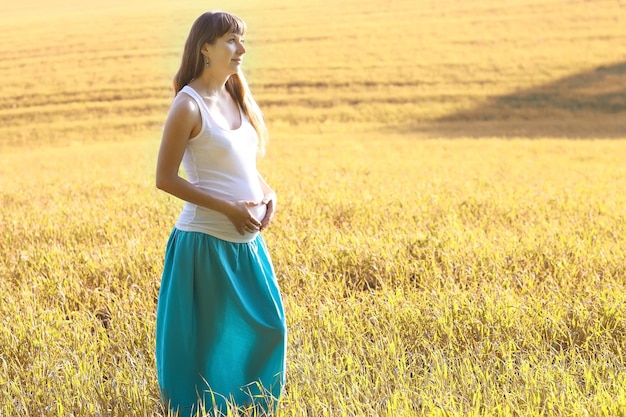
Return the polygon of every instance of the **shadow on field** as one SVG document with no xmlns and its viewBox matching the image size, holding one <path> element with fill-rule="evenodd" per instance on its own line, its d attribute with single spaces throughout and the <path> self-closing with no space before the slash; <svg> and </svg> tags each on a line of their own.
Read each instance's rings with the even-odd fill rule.
<svg viewBox="0 0 626 417">
<path fill-rule="evenodd" d="M 422 133 L 429 136 L 444 137 L 521 137 L 534 138 L 543 137 L 566 138 L 626 138 L 626 61 L 598 67 L 594 70 L 566 77 L 551 83 L 493 98 L 474 108 L 451 114 L 426 124 L 407 125 L 399 130 L 405 133 Z"/>
</svg>

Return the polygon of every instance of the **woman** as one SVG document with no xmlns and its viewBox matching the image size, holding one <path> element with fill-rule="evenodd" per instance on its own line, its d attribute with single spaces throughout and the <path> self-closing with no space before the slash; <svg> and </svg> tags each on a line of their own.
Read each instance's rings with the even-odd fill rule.
<svg viewBox="0 0 626 417">
<path fill-rule="evenodd" d="M 207 12 L 195 21 L 186 42 L 180 68 L 174 79 L 175 96 L 164 127 L 156 171 L 156 187 L 185 201 L 184 207 L 168 240 L 157 310 L 156 337 L 156 366 L 163 400 L 171 410 L 183 416 L 193 415 L 200 407 L 225 413 L 227 404 L 263 410 L 271 413 L 281 392 L 285 378 L 286 325 L 281 298 L 269 254 L 260 232 L 268 227 L 276 207 L 276 195 L 256 170 L 256 155 L 263 152 L 267 131 L 261 114 L 249 90 L 240 68 L 245 50 L 244 43 L 245 23 L 236 16 L 223 12 Z M 186 172 L 187 180 L 178 175 L 181 161 Z"/>
</svg>

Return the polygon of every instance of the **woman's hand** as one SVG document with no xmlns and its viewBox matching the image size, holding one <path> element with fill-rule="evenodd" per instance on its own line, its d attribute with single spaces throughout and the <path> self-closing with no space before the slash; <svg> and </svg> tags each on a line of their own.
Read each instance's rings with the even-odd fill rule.
<svg viewBox="0 0 626 417">
<path fill-rule="evenodd" d="M 225 214 L 233 224 L 238 232 L 242 235 L 246 233 L 252 233 L 261 230 L 262 224 L 254 217 L 250 211 L 250 208 L 263 204 L 258 202 L 242 200 L 242 201 L 231 202 L 229 205 L 229 209 L 225 211 Z"/>
<path fill-rule="evenodd" d="M 267 205 L 266 213 L 264 217 L 261 222 L 260 231 L 262 231 L 267 228 L 271 221 L 273 217 L 275 211 L 276 205 L 276 194 L 272 192 L 273 193 L 266 194 L 264 198 L 261 203 Z"/>
</svg>

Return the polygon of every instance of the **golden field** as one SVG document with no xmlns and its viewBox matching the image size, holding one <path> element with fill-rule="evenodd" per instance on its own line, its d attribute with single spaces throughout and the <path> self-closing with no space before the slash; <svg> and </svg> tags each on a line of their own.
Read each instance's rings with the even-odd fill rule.
<svg viewBox="0 0 626 417">
<path fill-rule="evenodd" d="M 239 13 L 249 25 L 244 70 L 268 121 L 271 136 L 267 156 L 259 161 L 260 170 L 279 195 L 279 211 L 266 236 L 282 288 L 289 326 L 288 381 L 280 416 L 626 416 L 626 22 L 625 1 L 352 0 L 320 1 L 141 2 L 60 0 L 56 2 L 26 1 L 0 5 L 0 289 L 0 416 L 166 416 L 159 399 L 154 362 L 154 319 L 165 243 L 182 203 L 154 189 L 154 170 L 161 129 L 172 95 L 170 86 L 190 24 L 204 10 L 219 8 Z"/>
</svg>

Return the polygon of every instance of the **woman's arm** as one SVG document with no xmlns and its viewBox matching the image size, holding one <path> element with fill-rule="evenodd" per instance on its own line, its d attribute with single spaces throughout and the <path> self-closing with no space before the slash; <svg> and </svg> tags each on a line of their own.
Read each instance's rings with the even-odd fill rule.
<svg viewBox="0 0 626 417">
<path fill-rule="evenodd" d="M 232 202 L 216 198 L 190 183 L 179 175 L 179 169 L 185 149 L 188 140 L 199 132 L 201 125 L 201 118 L 199 109 L 194 100 L 182 94 L 174 101 L 165 124 L 157 161 L 156 176 L 156 187 L 176 197 L 188 202 L 223 213 L 230 219 L 240 234 L 252 229 L 260 229 L 261 223 L 249 212 L 249 207 L 257 206 L 258 202 L 244 201 Z"/>
<path fill-rule="evenodd" d="M 266 204 L 267 208 L 266 214 L 261 222 L 261 226 L 259 230 L 262 231 L 269 225 L 272 219 L 276 209 L 277 201 L 277 197 L 275 193 L 259 173 L 258 175 L 259 181 L 264 194 L 264 197 L 261 204 Z"/>
</svg>

